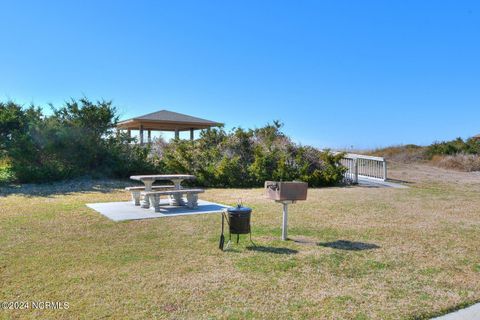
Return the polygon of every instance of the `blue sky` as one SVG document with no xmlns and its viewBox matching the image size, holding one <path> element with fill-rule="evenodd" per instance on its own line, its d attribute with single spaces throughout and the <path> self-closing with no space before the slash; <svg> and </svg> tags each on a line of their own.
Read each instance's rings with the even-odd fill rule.
<svg viewBox="0 0 480 320">
<path fill-rule="evenodd" d="M 322 147 L 345 148 L 368 148 L 407 143 L 427 144 L 433 141 L 480 134 L 480 1 L 220 1 L 0 1 L 0 99 L 28 103 L 59 105 L 70 97 L 82 97 L 112 99 L 124 118 L 165 109 L 223 122 L 228 127 L 257 127 L 276 119 L 283 121 L 285 131 L 298 142 Z"/>
</svg>

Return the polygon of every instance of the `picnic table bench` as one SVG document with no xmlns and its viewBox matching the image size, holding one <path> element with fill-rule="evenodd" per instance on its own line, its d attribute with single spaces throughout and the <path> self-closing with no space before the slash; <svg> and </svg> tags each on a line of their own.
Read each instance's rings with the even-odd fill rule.
<svg viewBox="0 0 480 320">
<path fill-rule="evenodd" d="M 176 191 L 182 189 L 181 184 L 183 180 L 192 180 L 196 177 L 192 175 L 182 174 L 171 174 L 161 175 L 154 174 L 156 175 L 136 175 L 129 177 L 133 180 L 137 180 L 142 182 L 145 186 L 145 191 L 152 191 L 153 183 L 158 180 L 167 180 L 172 182 Z M 182 198 L 182 194 L 178 193 L 170 194 L 170 205 L 176 206 L 180 206 L 184 204 Z M 150 204 L 148 199 L 149 198 L 145 197 L 141 202 L 141 208 L 149 208 Z"/>
<path fill-rule="evenodd" d="M 141 192 L 146 190 L 146 186 L 135 186 L 133 187 L 126 187 L 125 189 L 126 191 L 130 191 L 132 199 L 132 200 L 136 206 L 140 205 L 141 196 Z M 173 189 L 176 187 L 173 185 L 157 185 L 155 186 L 151 186 L 152 191 L 153 190 L 168 190 Z"/>
<path fill-rule="evenodd" d="M 205 191 L 202 189 L 174 189 L 172 190 L 150 191 L 145 191 L 141 192 L 144 197 L 149 200 L 150 205 L 154 208 L 155 212 L 160 212 L 160 196 L 164 195 L 169 196 L 176 196 L 181 199 L 183 195 L 186 195 L 187 201 L 185 205 L 192 210 L 198 206 L 198 194 Z M 183 203 L 183 199 L 181 202 Z"/>
</svg>

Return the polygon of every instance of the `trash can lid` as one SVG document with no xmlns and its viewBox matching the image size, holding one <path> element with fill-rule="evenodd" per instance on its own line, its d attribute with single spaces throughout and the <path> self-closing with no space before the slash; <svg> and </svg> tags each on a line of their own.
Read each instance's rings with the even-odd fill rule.
<svg viewBox="0 0 480 320">
<path fill-rule="evenodd" d="M 251 213 L 252 209 L 248 207 L 245 207 L 239 204 L 240 205 L 234 206 L 236 207 L 231 207 L 227 208 L 227 212 L 232 213 Z"/>
</svg>

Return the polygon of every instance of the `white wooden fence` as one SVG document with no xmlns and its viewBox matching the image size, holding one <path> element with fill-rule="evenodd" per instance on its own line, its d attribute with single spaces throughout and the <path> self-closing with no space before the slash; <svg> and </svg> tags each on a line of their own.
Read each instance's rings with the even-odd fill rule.
<svg viewBox="0 0 480 320">
<path fill-rule="evenodd" d="M 357 154 L 346 154 L 344 158 L 341 160 L 342 166 L 343 165 L 348 169 L 344 175 L 346 180 L 352 183 L 358 183 L 359 177 L 364 178 L 384 181 L 387 180 L 387 164 L 385 159 L 381 157 L 366 156 Z"/>
</svg>

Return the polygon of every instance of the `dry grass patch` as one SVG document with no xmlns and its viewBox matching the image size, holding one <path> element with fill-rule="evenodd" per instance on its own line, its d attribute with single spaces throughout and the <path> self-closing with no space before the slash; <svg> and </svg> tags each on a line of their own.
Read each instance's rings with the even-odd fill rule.
<svg viewBox="0 0 480 320">
<path fill-rule="evenodd" d="M 431 162 L 435 165 L 443 168 L 469 172 L 476 171 L 480 171 L 480 155 L 466 154 L 459 154 L 451 156 L 434 156 Z"/>
<path fill-rule="evenodd" d="M 58 187 L 36 186 L 36 193 L 4 190 L 0 202 L 0 300 L 69 301 L 69 310 L 20 311 L 0 310 L 0 317 L 15 318 L 143 318 L 179 319 L 238 318 L 405 319 L 426 317 L 480 300 L 480 259 L 478 253 L 480 238 L 480 196 L 480 178 L 446 170 L 414 165 L 391 168 L 391 173 L 395 179 L 412 181 L 410 189 L 383 189 L 352 187 L 309 190 L 309 200 L 290 207 L 290 234 L 292 241 L 280 242 L 281 206 L 265 199 L 261 189 L 223 189 L 207 190 L 204 199 L 234 205 L 240 197 L 253 210 L 253 238 L 259 247 L 253 249 L 245 237 L 231 252 L 220 252 L 217 248 L 220 226 L 220 215 L 202 215 L 116 223 L 108 220 L 85 206 L 89 202 L 128 200 L 128 196 L 118 188 L 122 183 L 111 182 L 95 187 L 86 185 L 77 193 L 73 185 L 66 195 Z"/>
</svg>

